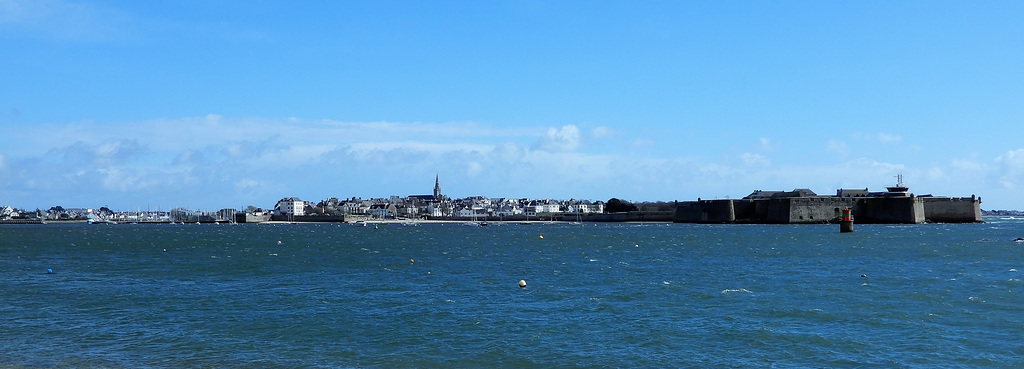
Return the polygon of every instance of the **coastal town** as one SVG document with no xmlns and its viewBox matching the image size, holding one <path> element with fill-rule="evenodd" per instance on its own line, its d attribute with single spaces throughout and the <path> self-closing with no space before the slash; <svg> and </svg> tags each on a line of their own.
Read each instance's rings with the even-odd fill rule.
<svg viewBox="0 0 1024 369">
<path fill-rule="evenodd" d="M 385 198 L 342 198 L 332 197 L 315 202 L 295 197 L 285 197 L 269 208 L 249 206 L 244 209 L 223 209 L 208 211 L 177 208 L 166 210 L 142 210 L 114 211 L 106 207 L 94 208 L 67 208 L 55 206 L 45 210 L 38 209 L 31 211 L 0 205 L 0 221 L 11 223 L 37 223 L 49 221 L 76 221 L 111 224 L 134 223 L 240 223 L 285 222 L 341 222 L 441 220 L 476 222 L 501 221 L 589 221 L 614 219 L 607 214 L 636 212 L 648 220 L 670 221 L 675 208 L 672 203 L 661 202 L 636 204 L 613 198 L 607 201 L 512 198 L 492 198 L 480 196 L 453 199 L 442 193 L 439 178 L 435 177 L 433 192 L 427 195 L 392 196 Z"/>
<path fill-rule="evenodd" d="M 29 224 L 53 221 L 76 221 L 101 224 L 144 223 L 215 223 L 320 222 L 355 223 L 400 221 L 406 223 L 421 221 L 457 221 L 481 225 L 503 221 L 526 222 L 536 221 L 601 222 L 654 221 L 660 222 L 701 223 L 814 224 L 837 222 L 843 209 L 853 211 L 860 223 L 905 224 L 982 222 L 982 215 L 1018 214 L 1006 211 L 982 212 L 980 196 L 954 197 L 912 194 L 899 175 L 896 186 L 886 187 L 886 191 L 870 191 L 866 189 L 838 189 L 835 195 L 819 195 L 808 189 L 796 189 L 792 191 L 768 191 L 756 190 L 742 199 L 721 199 L 686 201 L 632 203 L 615 198 L 605 201 L 514 198 L 493 198 L 482 196 L 451 198 L 442 193 L 439 179 L 436 175 L 433 192 L 428 195 L 391 196 L 386 198 L 332 197 L 315 202 L 295 197 L 282 198 L 269 208 L 249 206 L 244 209 L 224 209 L 209 211 L 184 209 L 158 210 L 113 211 L 107 207 L 93 208 L 65 208 L 57 205 L 47 210 L 28 211 L 0 205 L 0 224 Z"/>
</svg>

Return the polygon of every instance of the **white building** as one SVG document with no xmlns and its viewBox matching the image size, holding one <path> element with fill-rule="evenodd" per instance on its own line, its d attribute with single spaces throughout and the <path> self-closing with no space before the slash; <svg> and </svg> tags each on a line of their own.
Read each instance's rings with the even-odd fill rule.
<svg viewBox="0 0 1024 369">
<path fill-rule="evenodd" d="M 15 209 L 9 206 L 2 206 L 4 207 L 0 207 L 0 218 L 4 218 L 17 216 L 21 214 Z"/>
<path fill-rule="evenodd" d="M 495 216 L 504 217 L 510 217 L 524 214 L 523 209 L 516 205 L 509 204 L 503 205 L 497 209 L 494 213 Z"/>
<path fill-rule="evenodd" d="M 397 212 L 397 208 L 392 204 L 381 203 L 383 204 L 372 204 L 369 210 L 369 213 L 372 217 L 380 219 L 392 219 L 396 216 Z"/>
<path fill-rule="evenodd" d="M 537 204 L 534 210 L 534 214 L 541 214 L 550 213 L 552 214 L 561 213 L 561 205 L 557 203 L 545 203 L 541 204 Z"/>
<path fill-rule="evenodd" d="M 427 214 L 432 217 L 441 217 L 450 215 L 454 212 L 452 206 L 450 202 L 445 201 L 443 202 L 432 202 L 427 205 Z"/>
<path fill-rule="evenodd" d="M 568 205 L 568 213 L 604 213 L 604 204 L 599 202 L 597 203 L 582 202 Z"/>
<path fill-rule="evenodd" d="M 280 215 L 288 215 L 301 216 L 305 215 L 305 202 L 298 198 L 294 197 L 280 199 L 275 207 L 275 212 Z"/>
</svg>

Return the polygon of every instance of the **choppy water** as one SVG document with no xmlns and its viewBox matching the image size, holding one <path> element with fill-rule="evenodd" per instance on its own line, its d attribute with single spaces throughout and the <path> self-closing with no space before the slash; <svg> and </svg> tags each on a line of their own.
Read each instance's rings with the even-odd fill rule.
<svg viewBox="0 0 1024 369">
<path fill-rule="evenodd" d="M 893 226 L 859 225 L 853 234 L 839 234 L 837 225 L 801 226 L 657 224 L 517 225 L 470 227 L 452 224 L 390 225 L 374 228 L 332 224 L 262 225 L 4 225 L 0 230 L 0 367 L 190 368 L 237 367 L 267 368 L 636 367 L 1024 367 L 1024 244 L 1011 241 L 1024 235 L 1024 222 L 1010 219 L 989 219 L 986 224 Z"/>
</svg>

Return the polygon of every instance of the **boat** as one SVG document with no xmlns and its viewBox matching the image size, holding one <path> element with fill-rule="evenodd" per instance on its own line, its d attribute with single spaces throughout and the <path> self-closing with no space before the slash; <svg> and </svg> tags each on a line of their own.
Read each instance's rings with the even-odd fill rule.
<svg viewBox="0 0 1024 369">
<path fill-rule="evenodd" d="M 570 223 L 570 224 L 575 225 L 581 225 L 583 224 L 581 220 L 581 213 L 577 211 L 576 214 L 576 220 Z"/>
</svg>

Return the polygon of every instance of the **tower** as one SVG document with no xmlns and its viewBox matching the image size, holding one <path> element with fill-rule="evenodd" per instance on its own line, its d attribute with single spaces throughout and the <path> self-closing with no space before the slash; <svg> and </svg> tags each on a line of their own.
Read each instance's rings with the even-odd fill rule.
<svg viewBox="0 0 1024 369">
<path fill-rule="evenodd" d="M 435 184 L 433 192 L 434 199 L 436 200 L 440 200 L 442 195 L 441 196 L 441 191 L 439 183 L 439 179 L 438 175 L 435 175 Z"/>
</svg>

